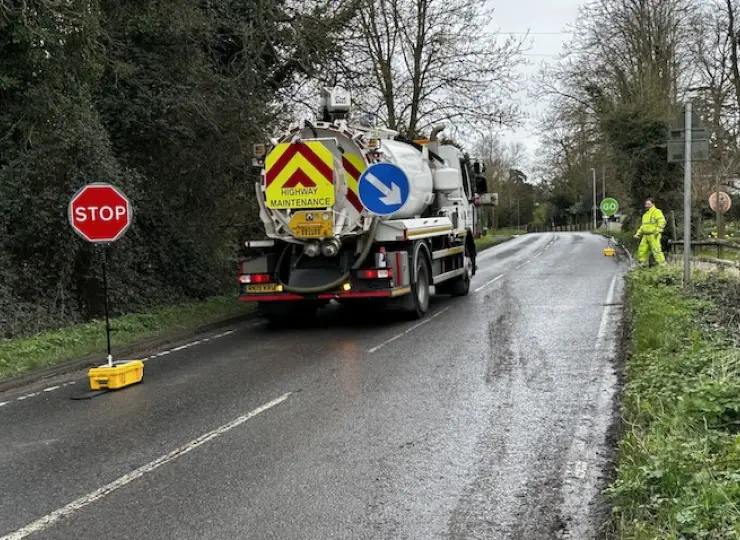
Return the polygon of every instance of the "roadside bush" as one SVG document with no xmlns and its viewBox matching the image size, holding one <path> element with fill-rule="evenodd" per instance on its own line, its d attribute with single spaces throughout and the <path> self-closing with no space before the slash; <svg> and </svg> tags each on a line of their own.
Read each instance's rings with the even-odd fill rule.
<svg viewBox="0 0 740 540">
<path fill-rule="evenodd" d="M 717 301 L 720 282 L 736 291 L 738 284 L 713 275 L 699 275 L 688 293 L 681 292 L 679 271 L 660 268 L 633 271 L 628 278 L 628 314 L 632 331 L 629 358 L 625 368 L 626 384 L 622 403 L 625 428 L 619 447 L 618 477 L 607 492 L 613 503 L 614 537 L 634 539 L 735 539 L 740 537 L 740 365 L 740 351 L 736 350 Z"/>
</svg>

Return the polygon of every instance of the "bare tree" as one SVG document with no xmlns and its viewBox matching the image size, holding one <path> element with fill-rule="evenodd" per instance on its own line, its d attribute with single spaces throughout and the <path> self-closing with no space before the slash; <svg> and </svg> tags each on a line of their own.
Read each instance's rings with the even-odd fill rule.
<svg viewBox="0 0 740 540">
<path fill-rule="evenodd" d="M 732 0 L 713 0 L 707 4 L 695 26 L 697 39 L 694 45 L 693 56 L 699 68 L 695 84 L 703 89 L 695 101 L 697 110 L 702 114 L 712 134 L 713 150 L 713 157 L 723 168 L 737 159 L 739 137 L 738 122 L 740 107 L 740 75 L 738 65 L 737 4 Z"/>
<path fill-rule="evenodd" d="M 545 67 L 541 75 L 537 97 L 550 100 L 549 114 L 541 126 L 544 144 L 541 154 L 550 164 L 550 179 L 557 182 L 562 204 L 571 204 L 580 197 L 583 201 L 590 192 L 590 169 L 609 170 L 610 194 L 619 194 L 624 206 L 628 206 L 631 196 L 639 198 L 646 192 L 676 196 L 676 176 L 665 159 L 660 157 L 659 149 L 664 140 L 665 125 L 677 112 L 677 102 L 688 87 L 696 82 L 699 70 L 695 61 L 698 22 L 703 3 L 693 0 L 591 0 L 581 9 L 572 40 L 557 65 Z"/>
<path fill-rule="evenodd" d="M 487 130 L 491 124 L 512 125 L 521 117 L 513 98 L 518 82 L 517 68 L 523 61 L 521 54 L 523 39 L 512 37 L 502 40 L 499 35 L 486 29 L 493 17 L 491 9 L 487 8 L 485 0 L 380 0 L 362 4 L 356 29 L 345 41 L 345 59 L 343 76 L 354 92 L 355 100 L 366 112 L 370 112 L 389 127 L 413 137 L 421 133 L 437 122 L 446 121 L 470 129 Z"/>
</svg>

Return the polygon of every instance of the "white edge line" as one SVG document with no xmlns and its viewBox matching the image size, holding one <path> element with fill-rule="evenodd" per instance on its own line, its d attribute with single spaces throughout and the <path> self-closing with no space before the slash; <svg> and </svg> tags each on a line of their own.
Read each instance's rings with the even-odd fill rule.
<svg viewBox="0 0 740 540">
<path fill-rule="evenodd" d="M 612 317 L 612 308 L 617 277 L 615 274 L 611 282 L 606 296 L 604 308 L 594 347 L 597 352 L 608 342 L 606 338 L 607 330 Z M 572 488 L 589 473 L 590 465 L 588 460 L 578 458 L 569 460 L 566 464 L 564 479 L 565 485 Z M 591 436 L 589 424 L 581 420 L 577 426 L 573 436 L 574 440 L 568 452 L 570 456 L 584 456 L 587 452 L 587 444 L 586 439 Z M 607 408 L 604 391 L 606 382 L 602 379 L 598 385 L 596 400 L 597 406 L 603 409 Z"/>
<path fill-rule="evenodd" d="M 595 349 L 600 349 L 603 347 L 610 319 L 611 304 L 613 303 L 614 294 L 617 278 L 616 274 L 611 281 L 606 297 L 604 309 L 602 313 L 602 316 L 596 339 Z"/>
<path fill-rule="evenodd" d="M 20 540 L 32 534 L 45 530 L 62 518 L 68 516 L 132 482 L 137 479 L 182 456 L 223 434 L 237 427 L 263 412 L 285 401 L 293 392 L 289 392 L 216 429 L 206 433 L 169 453 L 158 458 L 100 488 L 78 499 L 15 531 L 0 538 L 0 540 Z"/>
<path fill-rule="evenodd" d="M 237 331 L 235 330 L 231 330 L 214 336 L 194 341 L 175 348 L 163 351 L 148 357 L 142 358 L 141 361 L 146 362 L 155 358 L 165 356 L 177 351 L 181 350 L 215 339 L 229 335 Z M 30 398 L 35 397 L 45 392 L 50 392 L 69 385 L 75 384 L 76 380 L 62 384 L 49 387 L 42 391 L 26 394 L 15 398 L 16 401 L 24 401 Z M 9 401 L 0 402 L 0 407 L 7 405 Z"/>
<path fill-rule="evenodd" d="M 504 277 L 504 275 L 502 274 L 490 280 L 474 290 L 475 294 L 476 293 L 480 291 L 490 285 Z"/>
<path fill-rule="evenodd" d="M 387 345 L 409 333 L 419 327 L 429 322 L 435 318 L 439 316 L 448 310 L 452 306 L 447 306 L 426 319 L 416 324 L 404 331 L 398 334 L 376 346 L 368 350 L 369 353 L 373 353 Z"/>
</svg>

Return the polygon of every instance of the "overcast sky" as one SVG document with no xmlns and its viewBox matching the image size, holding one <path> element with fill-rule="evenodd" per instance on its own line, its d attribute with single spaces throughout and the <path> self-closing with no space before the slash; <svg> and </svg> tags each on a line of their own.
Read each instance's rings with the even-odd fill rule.
<svg viewBox="0 0 740 540">
<path fill-rule="evenodd" d="M 529 83 L 543 61 L 553 62 L 556 56 L 562 51 L 563 43 L 570 38 L 569 30 L 575 22 L 579 7 L 586 0 L 489 0 L 494 8 L 493 27 L 499 29 L 503 33 L 524 33 L 529 31 L 527 58 L 529 65 L 524 68 L 525 84 Z M 533 122 L 529 122 L 526 126 L 513 132 L 509 131 L 501 134 L 503 141 L 520 141 L 527 147 L 530 162 L 536 158 L 537 143 Z M 522 96 L 521 106 L 526 112 L 534 114 L 543 110 Z"/>
</svg>

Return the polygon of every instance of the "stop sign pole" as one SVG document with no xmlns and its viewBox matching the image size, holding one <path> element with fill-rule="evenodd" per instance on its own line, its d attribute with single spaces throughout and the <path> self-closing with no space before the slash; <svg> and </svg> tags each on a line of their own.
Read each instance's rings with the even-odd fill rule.
<svg viewBox="0 0 740 540">
<path fill-rule="evenodd" d="M 119 189 L 112 185 L 105 183 L 91 183 L 80 189 L 71 199 L 68 209 L 68 217 L 73 230 L 84 239 L 89 242 L 102 245 L 102 266 L 104 293 L 104 303 L 108 367 L 113 367 L 111 348 L 109 310 L 109 299 L 107 277 L 107 254 L 108 246 L 122 237 L 131 225 L 133 214 L 130 201 Z"/>
</svg>

